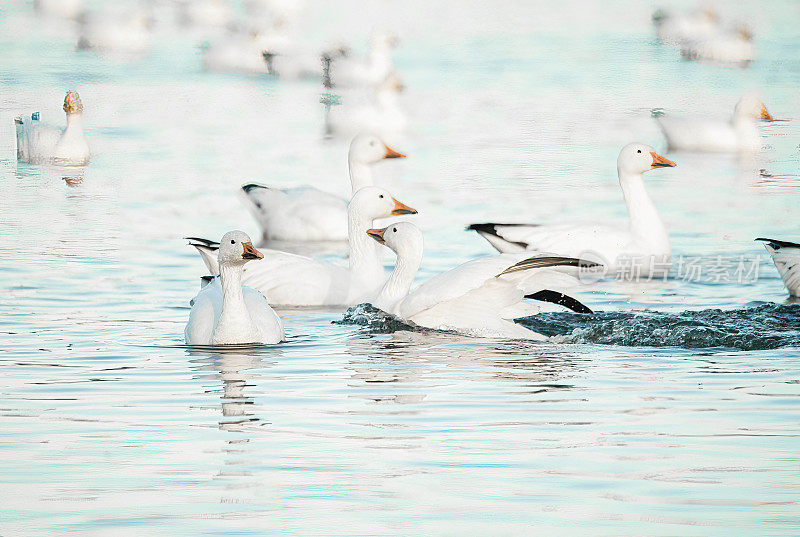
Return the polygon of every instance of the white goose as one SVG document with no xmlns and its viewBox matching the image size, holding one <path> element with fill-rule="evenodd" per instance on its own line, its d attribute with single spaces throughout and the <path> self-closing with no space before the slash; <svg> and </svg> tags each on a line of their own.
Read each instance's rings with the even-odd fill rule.
<svg viewBox="0 0 800 537">
<path fill-rule="evenodd" d="M 102 54 L 118 55 L 137 58 L 149 51 L 152 43 L 152 28 L 154 20 L 146 9 L 136 9 L 125 11 L 115 6 L 91 14 L 82 21 L 80 35 L 77 42 L 77 49 L 82 50 L 87 50 Z"/>
<path fill-rule="evenodd" d="M 343 105 L 326 106 L 325 123 L 326 134 L 347 137 L 363 131 L 371 132 L 384 137 L 391 137 L 404 131 L 407 126 L 407 119 L 399 104 L 399 93 L 403 87 L 396 75 L 390 75 L 379 87 L 360 103 L 356 95 L 343 95 Z"/>
<path fill-rule="evenodd" d="M 800 297 L 800 244 L 786 241 L 764 238 L 757 238 L 756 241 L 765 241 L 765 246 L 785 284 L 786 287 L 791 297 Z"/>
<path fill-rule="evenodd" d="M 281 321 L 262 294 L 252 288 L 241 285 L 244 266 L 248 261 L 262 259 L 263 255 L 254 248 L 248 235 L 240 231 L 230 231 L 222 237 L 218 251 L 217 262 L 219 269 L 219 276 L 207 283 L 190 303 L 192 307 L 185 330 L 185 342 L 190 345 L 276 344 L 284 339 L 284 333 Z"/>
<path fill-rule="evenodd" d="M 343 198 L 309 186 L 287 189 L 279 189 L 256 184 L 243 185 L 245 204 L 261 227 L 265 240 L 286 241 L 344 241 L 348 239 L 347 201 Z M 353 194 L 364 187 L 373 185 L 371 166 L 385 159 L 406 157 L 404 155 L 390 148 L 374 135 L 361 134 L 351 141 L 348 157 L 350 180 Z"/>
<path fill-rule="evenodd" d="M 658 38 L 664 44 L 678 46 L 687 42 L 705 39 L 715 34 L 719 29 L 719 22 L 714 11 L 709 8 L 688 13 L 671 13 L 659 10 L 654 13 L 652 19 L 657 31 Z"/>
<path fill-rule="evenodd" d="M 262 262 L 243 268 L 243 282 L 264 294 L 271 304 L 283 306 L 349 306 L 363 302 L 374 295 L 386 279 L 386 273 L 379 256 L 378 246 L 366 234 L 375 219 L 388 217 L 393 215 L 416 214 L 417 211 L 397 201 L 384 189 L 372 186 L 360 189 L 353 197 L 348 207 L 349 243 L 349 267 L 321 262 L 311 258 L 275 250 L 265 250 L 266 256 Z M 215 255 L 218 244 L 204 239 L 191 238 L 212 275 L 219 271 Z"/>
<path fill-rule="evenodd" d="M 33 164 L 50 163 L 65 165 L 86 165 L 90 158 L 89 146 L 83 131 L 83 105 L 77 92 L 68 91 L 65 97 L 63 108 L 66 113 L 67 124 L 64 130 L 46 126 L 40 124 L 38 112 L 33 113 L 30 119 L 19 117 L 15 119 L 17 150 L 17 157 L 19 161 Z"/>
<path fill-rule="evenodd" d="M 368 52 L 366 58 L 356 58 L 337 52 L 333 54 L 323 54 L 323 60 L 329 62 L 324 74 L 323 82 L 326 87 L 349 88 L 370 86 L 374 87 L 380 85 L 395 71 L 391 53 L 398 43 L 397 37 L 377 32 L 371 35 L 368 44 Z"/>
<path fill-rule="evenodd" d="M 554 285 L 562 285 L 573 278 L 564 272 L 575 272 L 577 266 L 594 266 L 594 264 L 572 258 L 525 253 L 491 256 L 470 261 L 428 280 L 410 292 L 411 286 L 421 263 L 424 248 L 422 233 L 413 223 L 399 222 L 382 229 L 372 229 L 367 232 L 377 241 L 391 248 L 397 255 L 396 267 L 378 295 L 372 302 L 374 306 L 414 325 L 440 330 L 454 331 L 472 336 L 543 340 L 544 336 L 515 323 L 514 319 L 539 313 L 539 307 L 522 300 L 530 298 L 558 303 L 578 312 L 591 313 L 591 310 L 573 298 L 550 289 Z"/>
<path fill-rule="evenodd" d="M 741 27 L 734 30 L 725 29 L 712 34 L 701 39 L 685 42 L 681 46 L 681 53 L 684 58 L 691 60 L 716 62 L 728 64 L 736 64 L 745 67 L 756 58 L 756 52 L 752 36 L 747 28 Z"/>
<path fill-rule="evenodd" d="M 657 154 L 651 146 L 639 143 L 630 143 L 622 149 L 617 160 L 618 177 L 629 215 L 629 225 L 616 227 L 601 223 L 568 223 L 544 225 L 530 224 L 500 224 L 496 223 L 474 224 L 467 228 L 476 231 L 500 252 L 515 252 L 527 250 L 553 253 L 570 257 L 577 257 L 602 263 L 608 270 L 615 271 L 635 262 L 642 275 L 656 275 L 668 270 L 671 257 L 671 247 L 668 233 L 651 199 L 645 189 L 643 174 L 651 169 L 675 166 L 675 163 Z"/>
<path fill-rule="evenodd" d="M 706 151 L 711 152 L 758 152 L 762 146 L 761 138 L 757 125 L 757 120 L 774 121 L 757 94 L 747 93 L 741 97 L 736 106 L 731 120 L 727 122 L 702 119 L 674 117 L 666 115 L 655 116 L 657 121 L 667 141 L 670 150 Z"/>
</svg>

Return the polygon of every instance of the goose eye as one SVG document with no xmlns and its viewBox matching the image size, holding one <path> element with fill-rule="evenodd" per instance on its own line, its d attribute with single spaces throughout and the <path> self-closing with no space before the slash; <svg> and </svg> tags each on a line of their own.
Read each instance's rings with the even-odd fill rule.
<svg viewBox="0 0 800 537">
<path fill-rule="evenodd" d="M 380 197 L 379 198 L 383 199 L 384 197 L 384 195 L 382 194 L 378 196 Z"/>
<path fill-rule="evenodd" d="M 235 240 L 231 240 L 231 244 L 235 244 L 236 241 Z"/>
<path fill-rule="evenodd" d="M 373 139 L 371 142 L 370 140 L 370 145 L 373 146 L 375 145 L 375 141 Z"/>
<path fill-rule="evenodd" d="M 637 150 L 637 153 L 641 153 L 642 151 L 641 150 Z"/>
<path fill-rule="evenodd" d="M 396 226 L 394 229 L 393 227 L 393 232 L 397 232 Z"/>
</svg>

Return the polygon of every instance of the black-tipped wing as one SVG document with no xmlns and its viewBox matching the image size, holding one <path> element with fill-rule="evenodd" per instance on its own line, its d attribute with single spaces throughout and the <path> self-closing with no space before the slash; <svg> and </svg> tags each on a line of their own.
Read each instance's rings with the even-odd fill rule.
<svg viewBox="0 0 800 537">
<path fill-rule="evenodd" d="M 192 246 L 201 246 L 213 250 L 219 249 L 219 242 L 197 237 L 184 237 L 184 239 L 191 241 L 190 244 Z"/>
<path fill-rule="evenodd" d="M 597 263 L 576 258 L 563 257 L 557 256 L 538 256 L 525 259 L 503 270 L 498 276 L 515 272 L 537 268 L 560 266 L 570 266 L 588 268 L 595 268 L 603 266 Z"/>
<path fill-rule="evenodd" d="M 534 227 L 538 224 L 509 224 L 488 223 L 472 224 L 465 229 L 475 231 L 486 239 L 499 251 L 507 251 L 507 248 L 503 248 L 503 243 L 507 243 L 522 249 L 527 249 L 529 245 L 527 242 L 510 240 L 504 237 L 501 228 L 506 227 Z"/>
<path fill-rule="evenodd" d="M 756 238 L 755 241 L 763 241 L 767 243 L 771 247 L 774 249 L 787 248 L 800 248 L 800 244 L 792 242 L 774 239 L 764 238 Z"/>
<path fill-rule="evenodd" d="M 593 313 L 593 311 L 575 298 L 556 291 L 548 290 L 544 290 L 531 294 L 525 296 L 525 298 L 558 304 L 578 313 Z"/>
</svg>

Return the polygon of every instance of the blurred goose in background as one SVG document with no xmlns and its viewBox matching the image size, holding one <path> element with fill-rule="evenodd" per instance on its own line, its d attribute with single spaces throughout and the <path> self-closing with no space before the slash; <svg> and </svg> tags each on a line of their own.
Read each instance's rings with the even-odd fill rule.
<svg viewBox="0 0 800 537">
<path fill-rule="evenodd" d="M 227 0 L 180 0 L 178 3 L 178 18 L 180 23 L 187 27 L 204 30 L 223 28 L 227 27 L 234 23 L 235 19 L 235 14 L 231 3 Z"/>
<path fill-rule="evenodd" d="M 34 0 L 33 4 L 35 10 L 38 15 L 48 17 L 53 17 L 76 20 L 80 19 L 85 14 L 85 0 Z"/>
<path fill-rule="evenodd" d="M 698 40 L 688 41 L 681 44 L 681 55 L 688 60 L 709 61 L 746 66 L 756 58 L 756 53 L 752 35 L 748 29 L 743 26 L 733 30 L 722 30 Z"/>
<path fill-rule="evenodd" d="M 764 238 L 758 238 L 754 240 L 765 242 L 765 247 L 772 259 L 791 297 L 800 297 L 800 244 L 781 240 Z"/>
<path fill-rule="evenodd" d="M 578 266 L 597 266 L 573 258 L 525 253 L 496 255 L 473 260 L 429 279 L 412 291 L 410 289 L 421 263 L 424 247 L 422 233 L 413 223 L 399 222 L 382 229 L 370 229 L 369 235 L 395 252 L 397 260 L 394 270 L 372 303 L 376 307 L 414 325 L 440 330 L 454 331 L 471 336 L 542 340 L 546 337 L 515 323 L 514 319 L 537 314 L 539 307 L 523 300 L 527 298 L 555 302 L 582 313 L 591 313 L 591 310 L 573 298 L 551 289 L 575 279 L 564 272 L 575 273 Z"/>
<path fill-rule="evenodd" d="M 707 38 L 719 31 L 719 20 L 713 9 L 707 8 L 693 11 L 688 13 L 672 13 L 659 9 L 653 14 L 652 19 L 657 31 L 658 39 L 665 44 L 678 46 L 688 42 L 702 40 Z"/>
<path fill-rule="evenodd" d="M 348 239 L 348 203 L 345 199 L 310 186 L 287 189 L 279 189 L 256 184 L 249 184 L 242 187 L 245 204 L 261 227 L 265 240 L 284 241 L 344 241 Z M 385 159 L 402 158 L 406 156 L 385 145 L 378 137 L 370 134 L 362 134 L 355 137 L 350 144 L 348 159 L 351 188 L 353 194 L 364 187 L 373 185 L 371 166 Z"/>
<path fill-rule="evenodd" d="M 368 131 L 385 138 L 393 137 L 405 130 L 407 125 L 407 119 L 398 103 L 399 93 L 403 87 L 396 75 L 392 74 L 370 95 L 367 101 L 362 104 L 351 105 L 348 99 L 352 97 L 356 101 L 356 96 L 344 95 L 344 103 L 340 105 L 326 106 L 325 125 L 325 134 L 348 137 L 362 131 Z"/>
<path fill-rule="evenodd" d="M 204 44 L 201 48 L 203 70 L 214 72 L 237 72 L 251 74 L 269 74 L 268 65 L 263 52 L 275 44 L 273 36 L 261 30 L 253 28 L 248 30 L 229 31 L 225 37 L 212 44 Z"/>
<path fill-rule="evenodd" d="M 275 250 L 264 250 L 266 257 L 261 263 L 243 268 L 243 282 L 263 293 L 271 304 L 283 306 L 349 306 L 361 303 L 372 298 L 386 279 L 386 273 L 379 256 L 378 247 L 365 233 L 374 225 L 374 220 L 395 215 L 416 214 L 417 211 L 397 201 L 385 189 L 369 186 L 359 190 L 353 197 L 348 207 L 347 221 L 349 228 L 349 266 L 335 265 L 318 261 L 311 258 Z M 206 239 L 190 238 L 211 273 L 216 274 L 219 270 L 215 253 L 219 245 Z"/>
<path fill-rule="evenodd" d="M 395 71 L 391 53 L 398 43 L 398 39 L 393 36 L 379 32 L 374 32 L 368 42 L 368 51 L 365 58 L 355 58 L 343 49 L 330 53 L 323 54 L 323 61 L 328 61 L 324 81 L 324 85 L 329 88 L 376 87 L 383 83 Z"/>
<path fill-rule="evenodd" d="M 77 45 L 78 50 L 88 50 L 102 54 L 128 56 L 139 56 L 149 51 L 152 41 L 152 27 L 155 21 L 147 9 L 137 8 L 130 10 L 122 10 L 116 6 L 112 6 L 99 11 L 88 14 L 82 22 Z"/>
<path fill-rule="evenodd" d="M 762 145 L 761 138 L 757 125 L 758 120 L 773 121 L 772 117 L 756 93 L 747 93 L 738 100 L 732 119 L 726 122 L 715 120 L 675 117 L 654 112 L 654 116 L 660 127 L 668 144 L 669 150 L 705 151 L 712 152 L 758 152 Z"/>
<path fill-rule="evenodd" d="M 185 342 L 190 345 L 276 344 L 284 339 L 284 330 L 280 319 L 262 294 L 249 287 L 242 286 L 243 268 L 248 261 L 262 259 L 264 255 L 254 248 L 247 233 L 239 231 L 230 231 L 222 237 L 217 253 L 218 276 L 204 285 L 199 293 L 190 303 L 192 307 L 185 330 Z"/>
<path fill-rule="evenodd" d="M 638 264 L 639 274 L 644 276 L 666 273 L 669 269 L 671 250 L 669 235 L 654 204 L 645 189 L 643 174 L 652 169 L 675 166 L 675 163 L 657 154 L 651 146 L 639 143 L 630 143 L 621 150 L 617 160 L 619 182 L 628 211 L 629 221 L 627 226 L 612 226 L 605 223 L 593 223 L 567 222 L 559 224 L 510 224 L 488 223 L 471 225 L 467 229 L 476 231 L 500 252 L 538 251 L 601 262 L 610 271 L 625 269 L 633 260 Z"/>
<path fill-rule="evenodd" d="M 73 166 L 84 165 L 88 163 L 90 158 L 89 146 L 83 131 L 83 105 L 77 92 L 68 91 L 65 97 L 63 108 L 66 113 L 67 124 L 64 130 L 39 124 L 39 112 L 32 113 L 30 119 L 19 117 L 15 119 L 17 149 L 17 160 L 32 164 L 53 163 Z"/>
</svg>

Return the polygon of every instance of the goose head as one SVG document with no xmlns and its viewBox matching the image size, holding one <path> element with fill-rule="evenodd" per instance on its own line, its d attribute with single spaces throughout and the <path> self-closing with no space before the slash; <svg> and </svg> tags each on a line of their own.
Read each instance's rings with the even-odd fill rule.
<svg viewBox="0 0 800 537">
<path fill-rule="evenodd" d="M 367 231 L 368 235 L 381 244 L 384 244 L 396 253 L 398 257 L 411 255 L 415 253 L 423 251 L 424 247 L 423 235 L 417 226 L 409 222 L 398 222 L 382 229 L 371 229 Z"/>
<path fill-rule="evenodd" d="M 261 259 L 265 256 L 253 246 L 250 238 L 246 233 L 237 230 L 226 233 L 221 239 L 218 254 L 219 265 L 234 266 L 242 265 L 248 261 L 256 259 Z"/>
<path fill-rule="evenodd" d="M 78 92 L 72 91 L 67 91 L 64 101 L 63 108 L 68 115 L 73 114 L 79 114 L 83 112 L 83 106 L 80 98 Z"/>
<path fill-rule="evenodd" d="M 756 92 L 749 92 L 741 97 L 736 106 L 734 114 L 735 119 L 759 119 L 767 121 L 773 121 L 774 119 L 767 110 L 760 97 Z"/>
<path fill-rule="evenodd" d="M 388 191 L 379 187 L 370 186 L 362 188 L 355 193 L 352 198 L 349 207 L 349 211 L 355 211 L 364 218 L 371 220 L 397 215 L 416 214 L 418 211 L 404 204 L 392 197 Z"/>
<path fill-rule="evenodd" d="M 675 167 L 675 163 L 657 154 L 654 148 L 648 145 L 641 143 L 631 143 L 622 148 L 618 157 L 617 166 L 620 175 L 639 175 L 652 169 L 666 167 Z"/>
<path fill-rule="evenodd" d="M 374 164 L 384 159 L 393 158 L 405 158 L 404 154 L 400 153 L 386 145 L 381 139 L 374 135 L 363 133 L 356 136 L 351 142 L 349 152 L 349 161 L 365 164 Z"/>
<path fill-rule="evenodd" d="M 386 51 L 395 48 L 399 45 L 399 38 L 395 35 L 382 32 L 373 32 L 369 39 L 369 46 L 370 50 L 375 51 L 379 50 Z"/>
</svg>

